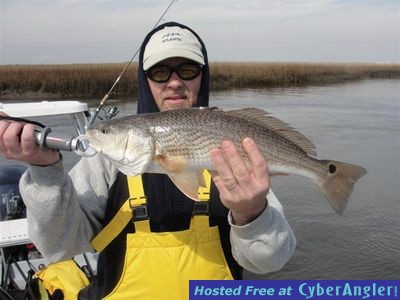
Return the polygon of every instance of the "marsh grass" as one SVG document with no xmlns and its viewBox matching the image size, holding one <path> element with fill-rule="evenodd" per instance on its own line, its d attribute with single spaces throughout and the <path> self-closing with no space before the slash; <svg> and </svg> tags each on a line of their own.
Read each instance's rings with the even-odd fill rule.
<svg viewBox="0 0 400 300">
<path fill-rule="evenodd" d="M 355 80 L 367 78 L 400 78 L 400 64 L 377 64 L 299 63 L 235 62 L 210 62 L 211 90 L 276 87 L 285 86 L 299 86 L 335 83 L 350 80 Z M 85 99 L 100 98 L 106 94 L 125 66 L 125 63 L 112 63 L 108 64 L 81 64 L 59 65 L 0 65 L 0 99 L 25 97 L 34 98 L 81 98 Z M 137 95 L 136 69 L 138 64 L 132 64 L 113 91 L 112 98 L 131 98 Z"/>
<path fill-rule="evenodd" d="M 335 83 L 348 80 L 354 80 L 368 78 L 381 78 L 400 77 L 400 65 L 392 64 L 364 64 L 302 63 L 215 63 L 211 65 L 211 81 L 212 87 L 216 89 L 237 88 L 251 88 L 268 87 L 291 86 L 313 85 Z"/>
<path fill-rule="evenodd" d="M 3 98 L 8 96 L 15 97 L 27 95 L 31 97 L 36 97 L 69 98 L 73 97 L 82 98 L 96 98 L 104 96 L 109 90 L 116 79 L 123 69 L 124 65 L 115 63 L 116 64 L 82 64 L 60 65 L 20 65 L 0 66 L 0 93 Z M 115 94 L 121 96 L 128 96 L 136 94 L 136 66 L 130 66 L 114 90 Z"/>
</svg>

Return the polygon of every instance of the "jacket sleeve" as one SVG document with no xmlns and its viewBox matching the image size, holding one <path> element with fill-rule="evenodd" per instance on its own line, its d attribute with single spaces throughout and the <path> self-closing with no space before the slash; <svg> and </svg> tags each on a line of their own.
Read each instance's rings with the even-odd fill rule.
<svg viewBox="0 0 400 300">
<path fill-rule="evenodd" d="M 267 196 L 268 202 L 268 206 L 260 216 L 250 223 L 243 226 L 235 226 L 230 212 L 228 216 L 228 220 L 231 226 L 231 231 L 230 236 L 232 247 L 232 252 L 234 257 L 241 266 L 254 273 L 261 274 L 277 271 L 283 267 L 293 254 L 296 246 L 296 240 L 290 226 L 284 216 L 283 209 L 279 201 L 271 190 Z"/>
<path fill-rule="evenodd" d="M 27 208 L 28 230 L 29 236 L 39 250 L 49 262 L 53 262 L 69 258 L 81 253 L 93 251 L 90 241 L 101 228 L 107 201 L 109 187 L 115 179 L 117 170 L 108 162 L 98 155 L 88 158 L 82 158 L 69 174 L 65 172 L 62 161 L 50 166 L 43 167 L 39 166 L 31 166 L 20 179 L 20 191 Z"/>
</svg>

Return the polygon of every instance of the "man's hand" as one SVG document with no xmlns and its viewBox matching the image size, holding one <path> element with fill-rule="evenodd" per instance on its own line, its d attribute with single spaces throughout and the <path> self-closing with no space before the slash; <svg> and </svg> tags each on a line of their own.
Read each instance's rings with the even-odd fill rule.
<svg viewBox="0 0 400 300">
<path fill-rule="evenodd" d="M 35 165 L 40 165 L 42 166 L 51 165 L 57 162 L 60 158 L 59 153 L 55 150 L 45 149 L 47 150 L 40 149 L 38 145 L 35 142 L 34 136 L 35 126 L 31 124 L 26 124 L 5 120 L 0 120 L 0 155 L 6 158 L 20 161 Z M 0 112 L 0 115 L 5 115 L 4 113 Z"/>
<path fill-rule="evenodd" d="M 245 138 L 242 143 L 250 161 L 250 165 L 246 165 L 232 142 L 228 141 L 224 141 L 219 148 L 212 149 L 210 153 L 213 165 L 216 171 L 212 172 L 214 182 L 220 193 L 221 202 L 230 210 L 236 225 L 244 225 L 252 221 L 262 213 L 268 204 L 266 196 L 270 187 L 270 182 L 267 164 L 257 147 L 254 141 L 250 138 Z"/>
</svg>

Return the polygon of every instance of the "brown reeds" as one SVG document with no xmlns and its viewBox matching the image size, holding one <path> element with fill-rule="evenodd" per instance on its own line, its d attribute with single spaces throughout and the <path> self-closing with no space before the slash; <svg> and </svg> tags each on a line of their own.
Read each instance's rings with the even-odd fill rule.
<svg viewBox="0 0 400 300">
<path fill-rule="evenodd" d="M 211 84 L 211 90 L 288 86 L 315 85 L 333 83 L 349 80 L 354 80 L 366 78 L 400 78 L 400 64 L 388 64 L 304 63 L 277 63 L 255 62 L 215 62 L 210 64 Z M 0 99 L 28 97 L 33 98 L 77 98 L 86 99 L 103 97 L 109 90 L 124 67 L 125 63 L 115 63 L 111 64 L 82 64 L 60 65 L 6 65 L 0 66 Z M 137 96 L 136 64 L 132 64 L 125 73 L 111 95 L 115 98 L 131 98 Z"/>
<path fill-rule="evenodd" d="M 75 98 L 98 98 L 103 96 L 108 92 L 112 85 L 123 69 L 124 65 L 115 63 L 116 64 L 82 64 L 60 65 L 14 65 L 0 66 L 0 94 L 2 98 L 23 96 L 28 94 L 30 97 Z M 137 90 L 136 83 L 136 66 L 131 65 L 114 90 L 114 94 L 122 97 L 136 94 Z"/>
<path fill-rule="evenodd" d="M 211 64 L 211 84 L 213 89 L 239 88 L 250 88 L 269 87 L 290 86 L 313 85 L 333 83 L 349 80 L 354 80 L 366 78 L 381 78 L 400 77 L 400 65 L 396 64 L 361 64 L 339 63 L 259 63 L 255 62 L 251 63 L 234 63 L 217 63 Z"/>
</svg>

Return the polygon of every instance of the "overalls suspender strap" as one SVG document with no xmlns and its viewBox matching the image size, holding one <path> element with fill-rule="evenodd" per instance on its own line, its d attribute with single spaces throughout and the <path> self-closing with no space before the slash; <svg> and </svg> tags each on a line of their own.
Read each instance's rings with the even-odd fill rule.
<svg viewBox="0 0 400 300">
<path fill-rule="evenodd" d="M 133 177 L 127 176 L 129 193 L 130 197 L 127 201 L 131 209 L 131 216 L 135 222 L 135 231 L 138 232 L 143 231 L 150 232 L 150 226 L 148 213 L 147 206 L 147 199 L 144 193 L 143 185 L 141 175 Z"/>
<path fill-rule="evenodd" d="M 101 252 L 115 237 L 119 235 L 133 217 L 135 224 L 135 231 L 141 231 L 150 232 L 150 227 L 147 209 L 147 200 L 144 192 L 141 175 L 139 175 L 134 177 L 128 176 L 129 197 L 121 207 L 113 218 L 97 235 L 91 242 L 92 247 L 98 252 Z M 200 201 L 195 203 L 194 208 L 194 217 L 192 218 L 192 222 L 199 226 L 209 226 L 209 217 L 208 219 L 209 208 L 208 201 L 210 197 L 211 175 L 206 169 L 203 174 L 206 183 L 206 187 L 199 187 L 198 194 Z"/>
</svg>

